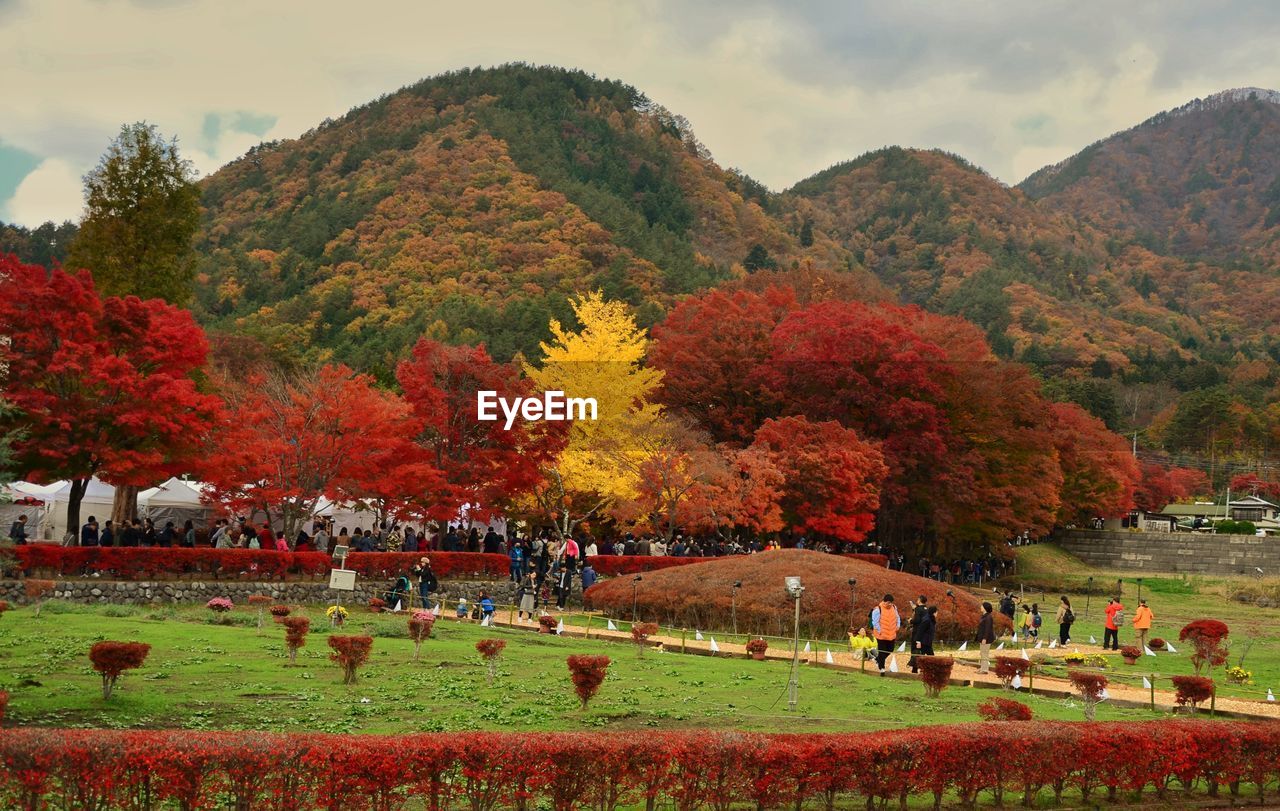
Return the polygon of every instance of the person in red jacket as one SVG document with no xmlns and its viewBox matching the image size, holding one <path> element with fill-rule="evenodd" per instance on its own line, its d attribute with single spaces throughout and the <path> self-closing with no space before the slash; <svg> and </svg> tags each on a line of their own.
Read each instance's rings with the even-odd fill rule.
<svg viewBox="0 0 1280 811">
<path fill-rule="evenodd" d="M 1118 650 L 1118 624 L 1123 622 L 1123 615 L 1124 607 L 1118 598 L 1111 598 L 1105 610 L 1105 618 L 1103 649 L 1107 649 L 1109 644 L 1111 650 Z"/>
<path fill-rule="evenodd" d="M 259 543 L 262 550 L 272 550 L 276 549 L 275 534 L 272 529 L 269 522 L 265 522 L 258 532 Z"/>
</svg>

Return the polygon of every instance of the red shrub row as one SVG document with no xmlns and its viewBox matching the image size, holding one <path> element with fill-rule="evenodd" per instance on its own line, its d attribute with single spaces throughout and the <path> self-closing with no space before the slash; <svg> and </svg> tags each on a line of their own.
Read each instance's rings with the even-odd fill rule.
<svg viewBox="0 0 1280 811">
<path fill-rule="evenodd" d="M 385 736 L 227 732 L 10 729 L 0 739 L 0 808 L 267 808 L 285 810 L 356 808 L 378 809 L 465 807 L 479 809 L 546 806 L 561 809 L 673 804 L 678 808 L 852 806 L 942 799 L 951 793 L 963 804 L 1002 802 L 1004 793 L 1019 793 L 1027 804 L 1068 790 L 1098 800 L 1100 794 L 1152 790 L 1168 804 L 1170 789 L 1216 793 L 1220 785 L 1252 784 L 1258 792 L 1280 775 L 1280 724 L 1180 721 L 1090 724 L 1031 721 L 1017 724 L 977 724 L 840 734 L 771 735 L 737 732 L 668 732 L 662 735 L 587 733 L 464 733 Z"/>
<path fill-rule="evenodd" d="M 95 572 L 108 573 L 125 580 L 160 579 L 174 575 L 197 574 L 236 579 L 277 580 L 307 576 L 325 576 L 331 570 L 331 557 L 319 552 L 282 552 L 244 549 L 176 548 L 65 547 L 48 544 L 29 544 L 13 550 L 24 572 L 49 571 L 68 576 L 79 576 Z M 509 576 L 510 558 L 500 554 L 448 552 L 428 552 L 434 573 L 441 578 L 497 578 Z M 408 573 L 423 553 L 353 553 L 346 558 L 346 566 L 364 577 L 389 578 Z M 597 556 L 591 560 L 597 573 L 606 576 L 630 574 L 705 562 L 715 559 L 638 556 Z M 883 556 L 863 555 L 865 559 L 878 558 L 883 566 Z"/>
</svg>

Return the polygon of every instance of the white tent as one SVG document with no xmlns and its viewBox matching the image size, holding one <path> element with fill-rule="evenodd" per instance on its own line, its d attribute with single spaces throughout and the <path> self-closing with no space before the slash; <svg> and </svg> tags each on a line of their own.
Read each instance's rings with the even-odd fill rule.
<svg viewBox="0 0 1280 811">
<path fill-rule="evenodd" d="M 25 482 L 16 482 L 11 485 L 1 488 L 0 497 L 0 538 L 6 537 L 9 528 L 21 515 L 26 515 L 28 520 L 28 537 L 34 539 L 40 537 L 39 533 L 48 505 L 48 491 L 52 489 L 48 486 L 36 485 Z"/>
<path fill-rule="evenodd" d="M 70 481 L 62 481 L 49 486 L 47 492 L 41 497 L 47 502 L 47 510 L 38 537 L 48 540 L 61 541 L 68 530 L 66 526 L 67 510 L 72 485 Z M 115 487 L 100 481 L 96 478 L 91 478 L 81 501 L 80 514 L 81 523 L 85 522 L 90 515 L 97 517 L 101 527 L 110 516 L 114 499 Z M 72 530 L 79 533 L 79 525 Z"/>
<path fill-rule="evenodd" d="M 208 527 L 211 512 L 210 508 L 202 502 L 198 483 L 184 481 L 177 478 L 171 478 L 159 486 L 142 491 L 138 495 L 139 516 L 152 519 L 157 528 L 162 528 L 166 522 L 172 521 L 177 528 L 181 529 L 187 520 L 191 520 L 199 531 Z"/>
<path fill-rule="evenodd" d="M 316 505 L 316 517 L 332 521 L 333 531 L 335 535 L 342 529 L 347 529 L 349 534 L 353 533 L 356 528 L 365 529 L 375 529 L 377 521 L 375 512 L 357 510 L 353 504 L 333 501 L 323 496 Z M 313 526 L 307 529 L 313 534 L 315 530 Z"/>
</svg>

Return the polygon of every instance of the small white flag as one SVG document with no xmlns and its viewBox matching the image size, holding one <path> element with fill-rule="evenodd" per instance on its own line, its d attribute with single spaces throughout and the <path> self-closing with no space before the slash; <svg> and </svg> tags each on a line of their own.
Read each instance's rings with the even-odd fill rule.
<svg viewBox="0 0 1280 811">
<path fill-rule="evenodd" d="M 564 634 L 565 627 L 562 619 L 560 619 L 557 624 L 556 632 L 558 636 Z"/>
<path fill-rule="evenodd" d="M 1051 640 L 1050 643 L 1049 648 L 1052 649 L 1056 648 L 1058 644 L 1056 640 Z"/>
<path fill-rule="evenodd" d="M 1043 644 L 1043 640 L 1038 640 L 1035 645 L 1033 649 L 1038 649 L 1042 648 Z"/>
<path fill-rule="evenodd" d="M 696 630 L 695 631 L 695 640 L 700 641 L 702 641 L 704 638 L 700 631 Z"/>
<path fill-rule="evenodd" d="M 897 649 L 897 652 L 905 652 L 906 648 L 906 641 L 905 641 L 901 643 Z"/>
<path fill-rule="evenodd" d="M 825 663 L 830 664 L 834 664 L 834 660 L 831 652 L 829 648 L 826 651 L 825 659 Z"/>
<path fill-rule="evenodd" d="M 710 642 L 710 651 L 714 653 L 719 652 L 719 647 L 713 637 L 711 637 Z"/>
<path fill-rule="evenodd" d="M 810 642 L 808 641 L 807 640 L 803 649 L 803 652 L 808 653 L 811 651 Z"/>
<path fill-rule="evenodd" d="M 996 650 L 1003 650 L 1004 648 L 1004 643 L 1002 640 L 997 646 Z"/>
<path fill-rule="evenodd" d="M 967 641 L 964 641 L 958 649 L 958 651 L 962 652 L 967 650 Z"/>
<path fill-rule="evenodd" d="M 1011 686 L 1016 690 L 1021 689 L 1022 683 L 1020 676 L 1020 674 L 1015 674 L 1011 682 Z"/>
<path fill-rule="evenodd" d="M 398 598 L 393 609 L 393 612 L 401 612 L 402 610 L 401 602 Z"/>
<path fill-rule="evenodd" d="M 1108 692 L 1104 686 L 1101 691 L 1099 696 L 1099 700 L 1102 701 L 1108 700 L 1109 696 Z"/>
<path fill-rule="evenodd" d="M 889 658 L 889 662 L 888 671 L 895 673 L 899 672 L 898 666 L 896 662 L 896 656 L 890 654 Z"/>
<path fill-rule="evenodd" d="M 1272 702 L 1277 701 L 1271 689 L 1269 688 L 1267 692 L 1267 701 Z"/>
<path fill-rule="evenodd" d="M 492 616 L 487 614 L 483 618 L 481 623 L 481 627 L 489 627 L 491 624 Z"/>
<path fill-rule="evenodd" d="M 1152 685 L 1149 679 L 1145 675 L 1142 680 L 1143 682 L 1143 688 L 1148 690 L 1152 688 Z"/>
<path fill-rule="evenodd" d="M 1156 656 L 1155 652 L 1148 646 L 1144 646 L 1144 651 L 1145 655 L 1150 656 Z"/>
<path fill-rule="evenodd" d="M 1024 660 L 1029 660 L 1029 657 L 1027 653 L 1025 648 L 1024 648 L 1020 650 L 1021 656 Z"/>
<path fill-rule="evenodd" d="M 1018 635 L 1015 631 L 1012 635 L 1012 641 L 1016 643 L 1018 640 Z"/>
<path fill-rule="evenodd" d="M 1167 650 L 1171 653 L 1177 653 L 1176 648 L 1170 643 L 1166 643 Z"/>
<path fill-rule="evenodd" d="M 616 631 L 617 627 L 612 620 L 607 620 L 607 630 Z"/>
<path fill-rule="evenodd" d="M 438 602 L 432 609 L 431 613 L 438 618 L 441 614 L 441 607 Z"/>
<path fill-rule="evenodd" d="M 1097 644 L 1097 642 L 1096 638 L 1092 634 L 1090 637 L 1090 644 Z"/>
</svg>

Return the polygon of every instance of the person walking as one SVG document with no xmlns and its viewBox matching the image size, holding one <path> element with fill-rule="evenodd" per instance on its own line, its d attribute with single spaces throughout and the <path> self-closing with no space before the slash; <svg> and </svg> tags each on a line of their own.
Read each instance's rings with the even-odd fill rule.
<svg viewBox="0 0 1280 811">
<path fill-rule="evenodd" d="M 1067 645 L 1070 640 L 1070 630 L 1075 618 L 1071 606 L 1068 596 L 1062 595 L 1055 619 L 1059 627 L 1059 636 L 1058 641 L 1059 645 L 1063 646 Z"/>
<path fill-rule="evenodd" d="M 982 602 L 983 613 L 978 625 L 975 641 L 979 643 L 980 651 L 978 673 L 983 674 L 989 673 L 990 663 L 990 655 L 991 645 L 995 642 L 994 619 L 991 602 Z"/>
<path fill-rule="evenodd" d="M 1105 615 L 1103 649 L 1119 650 L 1118 635 L 1119 624 L 1123 622 L 1124 606 L 1118 598 L 1110 598 L 1105 611 Z"/>
<path fill-rule="evenodd" d="M 27 529 L 27 515 L 22 514 L 11 525 L 9 532 L 9 539 L 16 545 L 26 545 L 28 540 Z"/>
<path fill-rule="evenodd" d="M 885 594 L 883 599 L 872 612 L 871 619 L 873 634 L 877 641 L 877 666 L 881 677 L 885 672 L 885 664 L 888 657 L 893 651 L 893 646 L 901 625 L 901 618 L 895 605 L 892 594 Z"/>
<path fill-rule="evenodd" d="M 911 659 L 911 668 L 913 673 L 918 673 L 918 657 L 923 656 L 934 656 L 933 644 L 936 630 L 936 620 L 937 606 L 931 606 L 926 609 L 924 617 L 913 631 L 913 655 Z"/>
<path fill-rule="evenodd" d="M 534 572 L 529 570 L 523 577 L 517 590 L 518 610 L 518 621 L 524 621 L 526 613 L 529 621 L 533 621 L 537 597 L 537 585 Z"/>
<path fill-rule="evenodd" d="M 82 547 L 99 546 L 99 529 L 96 517 L 91 515 L 86 523 L 82 526 L 80 534 L 80 544 Z"/>
<path fill-rule="evenodd" d="M 429 609 L 430 594 L 438 590 L 438 581 L 432 570 L 429 557 L 423 556 L 411 569 L 411 574 L 419 579 L 419 593 L 423 609 Z"/>
<path fill-rule="evenodd" d="M 1147 636 L 1151 629 L 1154 618 L 1153 612 L 1147 605 L 1147 601 L 1144 599 L 1139 601 L 1139 606 L 1136 610 L 1133 620 L 1133 627 L 1138 638 L 1137 646 L 1141 651 L 1145 651 L 1147 646 Z"/>
</svg>

